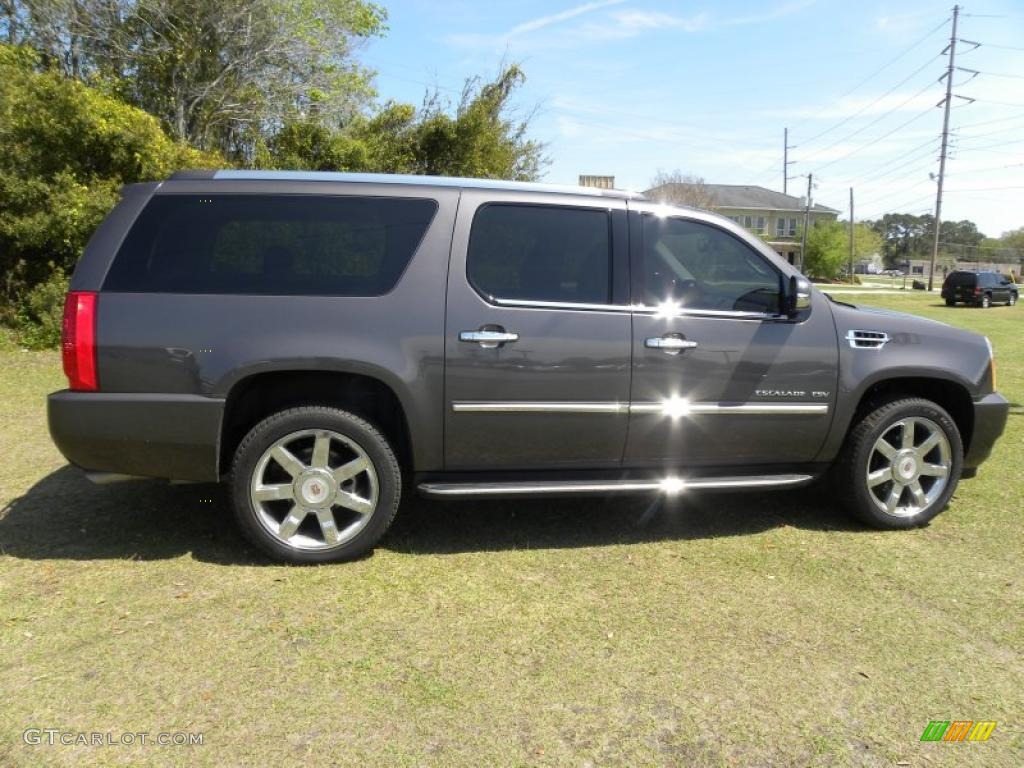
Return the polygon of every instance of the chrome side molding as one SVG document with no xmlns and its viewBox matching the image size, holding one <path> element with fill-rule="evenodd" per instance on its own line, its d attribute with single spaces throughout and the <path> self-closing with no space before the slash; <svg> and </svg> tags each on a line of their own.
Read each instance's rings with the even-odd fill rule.
<svg viewBox="0 0 1024 768">
<path fill-rule="evenodd" d="M 503 402 L 495 401 L 455 401 L 452 405 L 453 412 L 525 412 L 542 413 L 546 412 L 557 413 L 629 413 L 629 404 L 614 401 L 600 402 L 576 402 L 564 401 L 560 402 L 520 401 Z"/>
<path fill-rule="evenodd" d="M 466 482 L 425 482 L 418 485 L 419 492 L 428 497 L 475 497 L 535 495 L 547 496 L 647 492 L 674 494 L 691 490 L 736 490 L 754 488 L 786 487 L 807 483 L 814 478 L 810 474 L 779 474 L 775 475 L 707 477 L 688 478 L 682 477 L 667 477 L 663 479 L 596 481 L 567 480 L 530 481 Z"/>
<path fill-rule="evenodd" d="M 671 399 L 664 402 L 636 402 L 600 401 L 582 402 L 560 401 L 453 401 L 452 410 L 459 413 L 549 413 L 646 414 L 672 416 L 709 415 L 823 415 L 828 413 L 829 407 L 827 403 L 789 402 L 747 402 L 739 403 L 691 402 Z"/>
</svg>

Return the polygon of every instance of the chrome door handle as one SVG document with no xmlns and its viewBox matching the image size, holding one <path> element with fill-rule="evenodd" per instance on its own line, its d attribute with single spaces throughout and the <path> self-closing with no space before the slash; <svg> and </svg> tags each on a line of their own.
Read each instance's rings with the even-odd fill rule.
<svg viewBox="0 0 1024 768">
<path fill-rule="evenodd" d="M 477 343 L 484 348 L 495 348 L 504 343 L 516 342 L 520 338 L 517 333 L 493 330 L 478 330 L 476 331 L 462 331 L 459 335 L 459 340 L 463 342 Z"/>
<path fill-rule="evenodd" d="M 645 341 L 645 347 L 652 349 L 659 349 L 669 354 L 677 354 L 685 350 L 698 347 L 698 342 L 686 339 L 679 336 L 648 337 Z"/>
</svg>

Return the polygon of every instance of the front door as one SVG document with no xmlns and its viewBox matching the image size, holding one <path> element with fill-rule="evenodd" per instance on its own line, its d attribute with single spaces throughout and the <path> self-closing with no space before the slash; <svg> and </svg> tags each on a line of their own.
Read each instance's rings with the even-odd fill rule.
<svg viewBox="0 0 1024 768">
<path fill-rule="evenodd" d="M 631 393 L 631 412 L 626 465 L 714 466 L 798 463 L 812 461 L 826 438 L 836 397 L 838 352 L 834 324 L 824 296 L 815 293 L 810 313 L 800 322 L 790 322 L 778 316 L 783 274 L 770 257 L 750 243 L 739 229 L 701 213 L 665 217 L 652 209 L 630 214 L 634 303 L 633 343 L 634 371 Z"/>
<path fill-rule="evenodd" d="M 627 430 L 631 348 L 628 284 L 627 226 L 624 200 L 602 196 L 554 197 L 549 194 L 465 190 L 460 201 L 449 268 L 445 350 L 445 462 L 447 470 L 487 470 L 605 468 L 621 465 Z"/>
</svg>

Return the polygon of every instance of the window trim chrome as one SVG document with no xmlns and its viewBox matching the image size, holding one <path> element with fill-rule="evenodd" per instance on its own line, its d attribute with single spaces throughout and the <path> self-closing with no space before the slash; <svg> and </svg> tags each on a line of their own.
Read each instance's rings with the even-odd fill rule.
<svg viewBox="0 0 1024 768">
<path fill-rule="evenodd" d="M 643 315 L 665 313 L 663 308 L 641 304 L 594 304 L 544 301 L 536 300 L 507 299 L 495 297 L 486 297 L 490 303 L 503 307 L 515 308 L 580 311 L 595 311 L 644 314 Z M 699 309 L 678 307 L 673 309 L 666 317 L 688 316 L 730 319 L 759 320 L 782 320 L 789 319 L 783 314 L 742 311 Z"/>
</svg>

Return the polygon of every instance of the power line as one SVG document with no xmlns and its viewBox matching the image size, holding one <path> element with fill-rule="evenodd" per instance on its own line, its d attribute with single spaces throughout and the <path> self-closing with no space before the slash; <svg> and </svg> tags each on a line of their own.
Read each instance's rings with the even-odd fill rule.
<svg viewBox="0 0 1024 768">
<path fill-rule="evenodd" d="M 891 94 L 921 72 L 930 66 L 939 56 L 935 56 L 908 76 L 884 93 L 829 129 L 818 134 L 810 139 L 802 141 L 801 147 L 810 143 L 836 128 L 859 116 Z M 878 122 L 879 118 L 838 141 L 810 153 L 802 162 L 806 162 L 808 158 L 820 155 L 822 151 L 830 148 L 856 135 L 868 127 Z M 892 110 L 882 114 L 883 118 L 922 93 L 923 90 Z"/>
<path fill-rule="evenodd" d="M 931 112 L 932 106 L 928 109 L 902 123 L 886 133 L 872 139 L 868 142 L 859 146 L 840 156 L 818 167 L 819 172 L 823 169 L 829 167 L 886 138 L 909 125 L 915 122 Z M 882 116 L 863 128 L 866 128 L 878 123 L 882 119 L 919 96 L 928 88 L 926 88 L 908 99 L 889 113 Z M 932 83 L 927 87 L 931 87 Z"/>
<path fill-rule="evenodd" d="M 875 203 L 895 197 L 900 195 L 904 195 L 913 190 L 913 188 L 925 183 L 925 179 L 922 179 L 917 181 L 902 185 L 886 194 L 868 198 L 870 202 Z"/>
<path fill-rule="evenodd" d="M 863 177 L 865 176 L 854 177 L 854 181 L 861 184 L 875 182 L 893 175 L 910 165 L 928 160 L 928 166 L 924 168 L 917 168 L 912 171 L 914 173 L 924 173 L 932 163 L 931 154 L 940 148 L 937 146 L 931 146 L 936 142 L 932 141 L 928 148 L 928 152 L 923 155 L 916 156 L 882 173 L 871 176 Z"/>
<path fill-rule="evenodd" d="M 959 193 L 968 192 L 977 192 L 994 191 L 1011 190 L 1024 189 L 1024 185 L 1013 185 L 1009 186 L 996 186 L 988 187 L 966 188 L 955 188 L 946 191 Z"/>
<path fill-rule="evenodd" d="M 965 149 L 975 150 L 1008 146 L 1024 143 L 1024 139 L 1019 140 L 1005 141 L 992 143 L 979 146 L 970 146 Z M 972 138 L 981 138 L 979 137 L 963 137 L 963 140 L 968 140 Z"/>
<path fill-rule="evenodd" d="M 837 97 L 836 102 L 852 93 L 886 69 L 917 48 L 946 25 L 948 18 L 941 23 L 895 57 L 860 81 L 854 86 Z M 860 114 L 864 110 L 860 110 L 847 118 L 808 139 L 804 140 L 804 144 L 810 143 L 834 130 Z M 800 125 L 806 124 L 806 119 Z"/>
<path fill-rule="evenodd" d="M 965 140 L 986 137 L 1012 131 L 1016 132 L 1024 129 L 1024 123 L 1020 123 L 1004 128 L 1000 128 L 995 130 L 982 133 L 958 134 L 958 138 L 965 139 Z M 961 131 L 958 127 L 957 131 Z"/>
<path fill-rule="evenodd" d="M 982 75 L 997 77 L 1019 79 L 1024 79 L 1024 75 L 1018 74 L 1001 73 L 982 70 L 980 71 L 974 70 L 977 74 Z M 963 71 L 964 68 L 959 67 L 957 68 Z"/>
<path fill-rule="evenodd" d="M 1015 51 L 1024 52 L 1024 47 L 1009 46 L 987 43 L 979 43 L 977 44 L 980 48 L 982 46 L 995 49 Z M 964 40 L 960 42 L 972 42 Z"/>
<path fill-rule="evenodd" d="M 1005 102 L 983 98 L 975 98 L 971 101 L 976 101 L 980 103 L 993 104 L 993 105 L 1014 107 L 1019 108 L 1024 108 L 1024 103 Z"/>
<path fill-rule="evenodd" d="M 959 129 L 983 126 L 987 125 L 1004 122 L 1022 119 L 1022 116 L 1018 115 L 1000 118 L 972 123 L 960 124 Z"/>
<path fill-rule="evenodd" d="M 991 171 L 995 171 L 1018 167 L 1024 167 L 1024 162 L 1020 163 L 1008 164 L 997 166 L 991 166 L 979 168 L 973 168 L 965 170 L 964 173 L 982 173 Z"/>
<path fill-rule="evenodd" d="M 918 204 L 932 199 L 931 194 L 923 197 L 897 204 L 885 206 L 880 206 L 868 204 L 867 208 L 870 210 L 876 210 L 880 213 L 890 212 L 894 212 L 900 209 L 907 213 L 920 213 L 922 214 L 931 212 L 931 208 L 918 208 Z"/>
<path fill-rule="evenodd" d="M 883 162 L 873 165 L 862 173 L 847 180 L 855 182 L 874 178 L 873 174 L 878 170 L 882 170 L 882 176 L 887 175 L 891 171 L 896 169 L 891 166 L 891 160 L 887 160 Z M 931 152 L 933 148 L 937 149 L 937 137 L 932 137 L 922 143 L 905 151 L 903 158 L 906 162 L 912 159 L 909 157 L 923 149 L 928 149 L 923 155 L 915 156 L 915 158 L 925 156 Z"/>
</svg>

